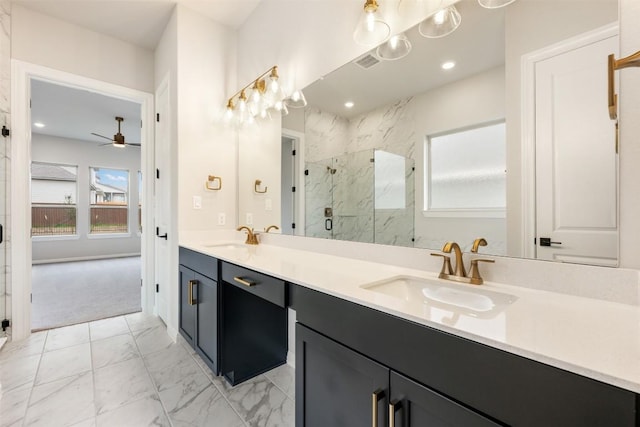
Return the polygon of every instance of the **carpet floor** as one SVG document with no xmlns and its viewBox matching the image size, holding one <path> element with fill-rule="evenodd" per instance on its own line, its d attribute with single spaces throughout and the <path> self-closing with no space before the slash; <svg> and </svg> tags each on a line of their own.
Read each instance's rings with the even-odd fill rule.
<svg viewBox="0 0 640 427">
<path fill-rule="evenodd" d="M 35 265 L 32 268 L 32 330 L 49 329 L 141 311 L 141 257 L 122 258 Z"/>
</svg>

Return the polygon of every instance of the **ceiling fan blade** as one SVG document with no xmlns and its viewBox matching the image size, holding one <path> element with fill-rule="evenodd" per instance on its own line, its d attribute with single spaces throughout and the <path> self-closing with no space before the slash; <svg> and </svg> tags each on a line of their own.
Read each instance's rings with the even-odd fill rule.
<svg viewBox="0 0 640 427">
<path fill-rule="evenodd" d="M 114 139 L 112 138 L 111 138 L 95 133 L 92 132 L 91 134 L 95 136 L 103 138 L 108 140 L 111 141 Z"/>
<path fill-rule="evenodd" d="M 127 145 L 136 146 L 140 147 L 141 145 L 141 143 L 124 143 Z"/>
<path fill-rule="evenodd" d="M 104 144 L 99 144 L 99 146 L 103 146 L 114 145 L 111 143 L 102 143 Z"/>
</svg>

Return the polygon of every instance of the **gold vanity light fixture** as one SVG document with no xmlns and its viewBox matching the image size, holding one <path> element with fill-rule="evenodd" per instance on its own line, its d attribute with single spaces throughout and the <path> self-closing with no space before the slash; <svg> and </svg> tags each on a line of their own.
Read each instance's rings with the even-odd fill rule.
<svg viewBox="0 0 640 427">
<path fill-rule="evenodd" d="M 461 22 L 461 16 L 455 6 L 453 5 L 439 10 L 420 23 L 418 28 L 419 32 L 423 37 L 430 38 L 440 38 L 449 35 L 459 27 Z"/>
<path fill-rule="evenodd" d="M 384 21 L 379 11 L 379 5 L 377 0 L 366 0 L 364 4 L 363 11 L 359 19 L 353 34 L 353 38 L 356 43 L 365 46 L 374 46 L 379 44 L 388 38 L 390 34 L 390 27 L 388 23 Z"/>
<path fill-rule="evenodd" d="M 617 100 L 618 96 L 615 92 L 615 71 L 626 68 L 635 67 L 640 67 L 640 51 L 623 58 L 616 60 L 614 54 L 610 54 L 608 57 L 608 107 L 610 119 L 616 121 L 615 126 L 615 147 L 616 153 L 618 153 L 619 143 L 618 111 Z"/>
<path fill-rule="evenodd" d="M 478 3 L 483 7 L 489 9 L 494 9 L 503 7 L 508 5 L 514 2 L 516 0 L 478 0 Z"/>
<path fill-rule="evenodd" d="M 376 56 L 383 60 L 397 60 L 406 56 L 410 53 L 412 46 L 409 40 L 405 34 L 401 33 L 393 36 L 386 42 L 378 46 L 376 50 Z"/>
<path fill-rule="evenodd" d="M 243 125 L 248 125 L 255 122 L 256 117 L 266 118 L 270 117 L 269 110 L 274 110 L 282 112 L 286 114 L 286 108 L 283 102 L 285 95 L 279 81 L 278 66 L 273 66 L 241 89 L 228 99 L 223 120 L 226 124 Z"/>
</svg>

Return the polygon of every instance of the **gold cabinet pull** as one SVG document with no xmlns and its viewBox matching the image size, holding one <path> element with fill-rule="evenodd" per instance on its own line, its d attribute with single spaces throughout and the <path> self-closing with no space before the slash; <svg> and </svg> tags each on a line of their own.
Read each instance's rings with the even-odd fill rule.
<svg viewBox="0 0 640 427">
<path fill-rule="evenodd" d="M 189 305 L 194 305 L 198 302 L 193 298 L 193 287 L 197 285 L 199 281 L 195 280 L 189 280 L 188 287 L 188 301 Z"/>
<path fill-rule="evenodd" d="M 398 400 L 394 400 L 389 403 L 389 427 L 395 427 L 395 413 L 400 402 Z"/>
<path fill-rule="evenodd" d="M 384 397 L 384 391 L 380 389 L 378 389 L 372 393 L 372 427 L 378 427 L 378 403 L 380 399 Z"/>
<path fill-rule="evenodd" d="M 257 284 L 256 282 L 239 277 L 235 276 L 233 279 L 237 282 L 244 285 L 249 287 L 253 286 Z"/>
</svg>

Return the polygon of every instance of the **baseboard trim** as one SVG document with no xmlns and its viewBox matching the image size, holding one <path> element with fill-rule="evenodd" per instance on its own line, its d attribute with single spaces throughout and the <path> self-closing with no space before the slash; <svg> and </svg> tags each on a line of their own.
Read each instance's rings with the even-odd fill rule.
<svg viewBox="0 0 640 427">
<path fill-rule="evenodd" d="M 55 259 L 39 260 L 33 260 L 32 263 L 34 265 L 45 264 L 58 263 L 95 260 L 110 259 L 124 258 L 141 256 L 141 253 L 130 253 L 126 254 L 102 255 L 96 256 L 76 257 Z"/>
</svg>

